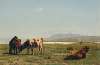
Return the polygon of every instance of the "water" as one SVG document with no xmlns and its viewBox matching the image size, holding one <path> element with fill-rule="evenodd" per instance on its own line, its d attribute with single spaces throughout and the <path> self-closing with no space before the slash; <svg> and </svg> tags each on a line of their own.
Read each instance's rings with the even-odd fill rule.
<svg viewBox="0 0 100 65">
<path fill-rule="evenodd" d="M 73 44 L 77 42 L 75 42 L 44 42 L 44 44 Z"/>
</svg>

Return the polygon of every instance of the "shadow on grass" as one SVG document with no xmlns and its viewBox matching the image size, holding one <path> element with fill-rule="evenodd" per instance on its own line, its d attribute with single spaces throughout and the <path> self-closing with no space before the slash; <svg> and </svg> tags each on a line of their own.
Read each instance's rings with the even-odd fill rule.
<svg viewBox="0 0 100 65">
<path fill-rule="evenodd" d="M 1 54 L 6 55 L 33 55 L 31 54 L 10 54 L 7 52 Z"/>
<path fill-rule="evenodd" d="M 80 58 L 76 56 L 68 56 L 63 59 L 65 60 L 75 60 L 86 59 L 84 58 Z"/>
</svg>

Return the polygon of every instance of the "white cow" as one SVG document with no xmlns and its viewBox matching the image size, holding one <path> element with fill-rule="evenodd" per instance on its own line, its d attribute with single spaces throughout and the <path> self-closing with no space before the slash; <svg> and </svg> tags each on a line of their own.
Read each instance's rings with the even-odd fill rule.
<svg viewBox="0 0 100 65">
<path fill-rule="evenodd" d="M 43 38 L 34 38 L 31 40 L 31 44 L 32 48 L 31 49 L 33 55 L 34 50 L 37 49 L 39 49 L 37 50 L 41 53 L 43 53 Z"/>
</svg>

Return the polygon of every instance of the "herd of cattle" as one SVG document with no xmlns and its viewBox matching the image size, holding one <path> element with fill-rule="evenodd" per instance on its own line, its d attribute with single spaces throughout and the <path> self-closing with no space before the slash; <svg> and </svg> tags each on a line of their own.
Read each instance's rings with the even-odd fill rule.
<svg viewBox="0 0 100 65">
<path fill-rule="evenodd" d="M 16 36 L 14 36 L 9 42 L 9 54 L 17 54 L 21 52 L 23 50 L 27 48 L 27 52 L 28 54 L 31 49 L 31 54 L 33 54 L 33 51 L 36 47 L 40 53 L 41 52 L 43 51 L 43 38 L 37 38 L 39 39 L 34 38 L 31 40 L 27 39 L 22 45 L 21 43 L 21 39 L 20 39 Z"/>
<path fill-rule="evenodd" d="M 28 55 L 31 50 L 31 54 L 34 54 L 34 49 L 38 49 L 38 52 L 41 52 L 42 54 L 43 50 L 43 38 L 40 38 L 36 39 L 38 38 L 34 38 L 31 40 L 27 39 L 22 45 L 21 43 L 21 39 L 20 39 L 16 36 L 15 36 L 10 40 L 9 45 L 9 54 L 17 54 L 21 52 L 25 49 L 27 49 L 27 51 Z M 80 50 L 76 50 L 72 48 L 69 49 L 71 50 L 67 53 L 67 57 L 63 58 L 66 60 L 67 59 L 77 59 L 86 58 L 86 53 L 88 52 L 89 48 L 90 47 L 84 46 L 86 47 L 82 47 Z"/>
</svg>

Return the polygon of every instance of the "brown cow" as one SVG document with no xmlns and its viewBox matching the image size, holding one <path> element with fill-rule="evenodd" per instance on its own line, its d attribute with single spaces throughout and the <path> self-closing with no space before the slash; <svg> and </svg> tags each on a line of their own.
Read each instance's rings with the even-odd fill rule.
<svg viewBox="0 0 100 65">
<path fill-rule="evenodd" d="M 73 49 L 69 51 L 71 52 L 68 53 L 66 58 L 64 58 L 65 60 L 70 59 L 79 59 L 86 58 L 86 53 L 88 52 L 89 48 L 86 46 L 84 47 L 79 50 L 75 50 Z"/>
<path fill-rule="evenodd" d="M 21 52 L 20 51 L 21 43 L 21 39 L 17 39 L 16 44 L 17 49 L 17 53 Z"/>
</svg>

